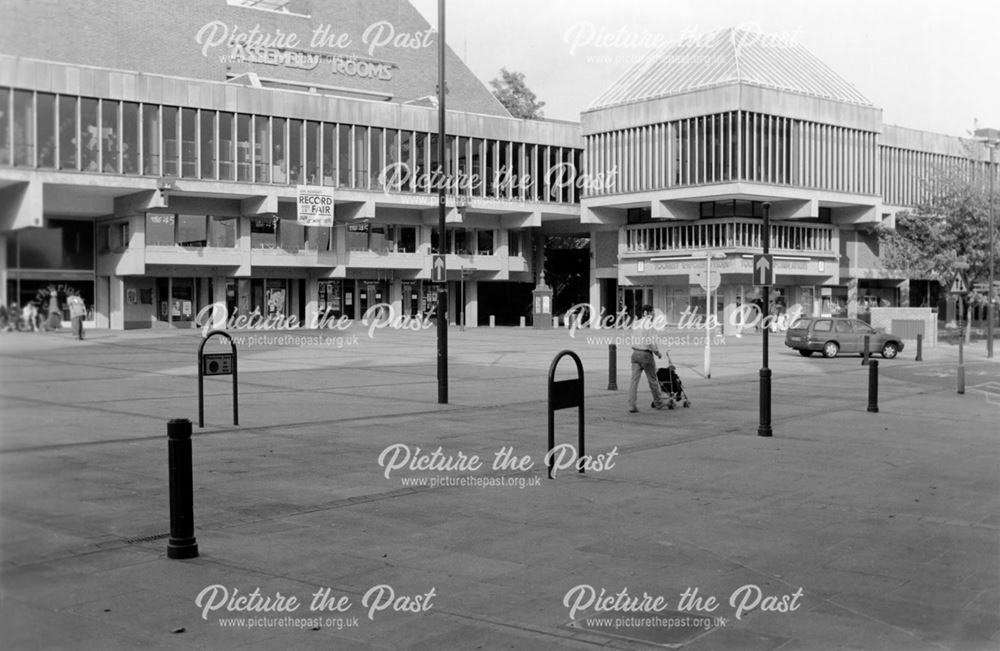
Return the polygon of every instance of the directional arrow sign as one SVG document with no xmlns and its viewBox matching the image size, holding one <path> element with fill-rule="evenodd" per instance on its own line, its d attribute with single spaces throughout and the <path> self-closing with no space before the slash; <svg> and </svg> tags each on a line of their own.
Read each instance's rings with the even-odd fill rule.
<svg viewBox="0 0 1000 651">
<path fill-rule="evenodd" d="M 755 254 L 753 260 L 753 286 L 770 286 L 774 284 L 774 267 L 773 256 L 769 254 Z"/>
<path fill-rule="evenodd" d="M 434 255 L 433 260 L 431 274 L 431 282 L 438 283 L 442 283 L 446 282 L 446 272 L 445 257 L 442 255 Z"/>
</svg>

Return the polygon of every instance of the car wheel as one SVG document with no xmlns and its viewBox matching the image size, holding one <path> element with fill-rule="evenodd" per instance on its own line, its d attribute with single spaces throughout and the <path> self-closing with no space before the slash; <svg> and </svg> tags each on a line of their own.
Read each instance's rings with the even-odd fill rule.
<svg viewBox="0 0 1000 651">
<path fill-rule="evenodd" d="M 898 346 L 893 342 L 887 342 L 883 347 L 881 353 L 882 357 L 886 359 L 892 359 L 896 357 L 898 353 Z"/>
<path fill-rule="evenodd" d="M 824 357 L 829 358 L 836 357 L 839 352 L 840 348 L 837 342 L 829 341 L 824 344 L 822 352 Z"/>
<path fill-rule="evenodd" d="M 815 351 L 810 350 L 800 349 L 798 351 L 801 356 L 806 357 L 810 357 L 813 353 Z"/>
</svg>

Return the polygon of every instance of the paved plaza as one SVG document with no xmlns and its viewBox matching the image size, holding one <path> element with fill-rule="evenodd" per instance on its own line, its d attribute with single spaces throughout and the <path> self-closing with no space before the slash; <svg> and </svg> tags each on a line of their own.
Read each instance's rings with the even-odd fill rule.
<svg viewBox="0 0 1000 651">
<path fill-rule="evenodd" d="M 0 607 L 5 649 L 647 649 L 994 649 L 1000 646 L 1000 447 L 1000 367 L 986 360 L 981 342 L 967 349 L 967 394 L 955 394 L 957 348 L 948 345 L 881 361 L 879 413 L 867 413 L 867 370 L 857 357 L 802 358 L 771 335 L 774 437 L 757 437 L 760 334 L 729 335 L 712 347 L 712 378 L 703 378 L 701 333 L 672 332 L 671 353 L 693 403 L 691 409 L 652 411 L 646 386 L 640 386 L 640 413 L 627 413 L 628 341 L 618 347 L 617 391 L 608 390 L 608 339 L 629 333 L 538 331 L 509 328 L 450 329 L 450 402 L 438 405 L 434 331 L 368 331 L 359 324 L 344 332 L 239 333 L 240 426 L 232 426 L 229 377 L 206 378 L 206 428 L 197 428 L 197 331 L 90 332 L 82 343 L 63 333 L 6 333 L 0 339 L 2 434 L 0 441 Z M 563 348 L 577 351 L 585 367 L 588 473 L 564 469 L 546 479 L 546 377 L 551 359 Z M 169 513 L 166 423 L 175 417 L 194 420 L 194 515 L 200 556 L 187 561 L 166 558 Z M 556 444 L 576 442 L 575 409 L 556 413 Z M 569 359 L 560 364 L 558 379 L 572 377 Z"/>
</svg>

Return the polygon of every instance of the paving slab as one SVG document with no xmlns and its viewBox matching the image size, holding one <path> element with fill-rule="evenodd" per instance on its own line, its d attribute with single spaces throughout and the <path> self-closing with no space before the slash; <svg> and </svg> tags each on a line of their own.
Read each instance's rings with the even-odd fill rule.
<svg viewBox="0 0 1000 651">
<path fill-rule="evenodd" d="M 679 344 L 670 352 L 693 403 L 690 409 L 626 411 L 628 346 L 618 347 L 618 391 L 608 391 L 608 339 L 624 334 L 476 328 L 450 333 L 449 405 L 438 405 L 434 333 L 379 331 L 372 336 L 358 327 L 344 347 L 244 339 L 240 345 L 240 425 L 232 426 L 228 378 L 207 381 L 206 428 L 197 427 L 197 332 L 92 333 L 84 343 L 56 334 L 6 333 L 0 340 L 0 621 L 11 648 L 580 649 L 983 649 L 996 648 L 1000 629 L 1000 483 L 996 437 L 1000 407 L 984 392 L 954 393 L 955 347 L 927 348 L 922 364 L 904 358 L 880 361 L 879 414 L 867 413 L 867 370 L 857 357 L 803 358 L 772 340 L 774 437 L 756 436 L 761 335 L 748 333 L 713 348 L 712 378 L 703 377 L 702 348 Z M 607 468 L 580 474 L 570 467 L 546 479 L 546 374 L 554 355 L 573 348 L 585 363 L 587 453 L 613 455 Z M 165 427 L 169 418 L 193 419 L 195 521 L 200 557 L 179 562 L 164 556 L 170 524 Z M 625 622 L 629 614 L 652 614 L 646 595 L 678 611 L 682 594 L 692 590 L 715 606 L 687 604 L 684 613 L 717 618 L 711 630 L 669 647 L 658 632 Z M 215 585 L 235 594 L 293 595 L 303 602 L 295 612 L 255 611 L 232 600 L 203 615 L 204 592 Z M 391 445 L 411 453 L 482 459 L 476 470 L 408 465 L 385 473 Z M 973 345 L 965 353 L 979 385 L 1000 381 L 998 369 Z M 348 612 L 312 612 L 312 595 L 326 589 L 350 602 Z M 556 413 L 556 443 L 576 443 L 576 413 L 573 409 Z M 505 446 L 530 462 L 526 468 L 493 468 L 493 461 Z M 572 623 L 602 615 L 613 620 L 587 631 Z M 374 598 L 390 593 L 396 598 L 368 615 Z M 596 595 L 571 613 L 572 594 Z"/>
</svg>

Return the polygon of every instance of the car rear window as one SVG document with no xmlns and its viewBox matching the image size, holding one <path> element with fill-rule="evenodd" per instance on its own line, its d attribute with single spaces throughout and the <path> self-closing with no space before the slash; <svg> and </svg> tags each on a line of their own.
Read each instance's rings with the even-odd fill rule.
<svg viewBox="0 0 1000 651">
<path fill-rule="evenodd" d="M 814 331 L 824 332 L 828 332 L 832 330 L 832 321 L 828 320 L 819 320 L 815 322 Z"/>
</svg>

